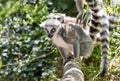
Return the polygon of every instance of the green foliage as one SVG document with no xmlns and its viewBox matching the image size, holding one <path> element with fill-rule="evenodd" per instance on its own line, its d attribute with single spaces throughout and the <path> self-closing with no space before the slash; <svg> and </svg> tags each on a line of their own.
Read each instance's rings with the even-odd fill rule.
<svg viewBox="0 0 120 81">
<path fill-rule="evenodd" d="M 70 15 L 76 17 L 76 14 L 79 12 L 77 12 L 74 0 L 46 0 L 47 5 L 48 4 L 50 12 L 51 11 L 55 11 L 56 10 L 58 12 L 65 13 L 66 15 Z"/>
<path fill-rule="evenodd" d="M 57 52 L 51 44 L 50 40 L 47 38 L 42 29 L 39 25 L 42 21 L 46 19 L 46 17 L 48 14 L 48 9 L 44 3 L 44 1 L 42 0 L 19 0 L 8 0 L 6 1 L 2 0 L 0 4 L 0 9 L 1 13 L 0 14 L 0 69 L 0 80 L 3 81 L 37 81 L 41 79 L 42 80 L 46 79 L 48 77 L 49 79 L 53 77 L 53 72 L 55 71 L 56 55 Z"/>
<path fill-rule="evenodd" d="M 2 66 L 2 60 L 0 60 L 0 69 Z"/>
</svg>

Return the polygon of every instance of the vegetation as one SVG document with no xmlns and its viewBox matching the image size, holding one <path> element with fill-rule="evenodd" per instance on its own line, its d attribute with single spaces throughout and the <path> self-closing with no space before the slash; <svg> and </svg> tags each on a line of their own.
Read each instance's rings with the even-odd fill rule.
<svg viewBox="0 0 120 81">
<path fill-rule="evenodd" d="M 39 24 L 46 19 L 48 14 L 51 12 L 59 12 L 66 13 L 66 15 L 75 16 L 76 16 L 77 12 L 75 7 L 74 0 L 0 0 L 0 81 L 58 81 L 60 77 L 61 79 L 62 72 L 61 65 L 62 67 L 61 61 L 58 50 L 51 44 L 51 40 L 47 38 L 42 28 L 40 28 Z M 116 27 L 111 33 L 110 39 L 111 39 L 110 53 L 109 58 L 109 68 L 107 76 L 102 80 L 98 77 L 96 77 L 97 73 L 99 72 L 100 58 L 100 47 L 96 47 L 93 53 L 89 59 L 84 61 L 82 64 L 82 71 L 84 72 L 86 80 L 89 81 L 119 81 L 120 79 L 120 31 L 120 27 Z M 114 8 L 110 6 L 110 0 L 104 0 L 106 5 L 106 10 L 110 15 L 114 12 L 119 14 L 120 16 L 120 5 L 115 6 Z M 117 24 L 120 25 L 120 23 Z"/>
</svg>

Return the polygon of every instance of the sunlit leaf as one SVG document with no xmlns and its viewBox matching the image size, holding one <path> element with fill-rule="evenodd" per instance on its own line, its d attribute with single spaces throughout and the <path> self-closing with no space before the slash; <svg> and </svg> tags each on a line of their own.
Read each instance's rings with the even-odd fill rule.
<svg viewBox="0 0 120 81">
<path fill-rule="evenodd" d="M 0 60 L 0 68 L 1 68 L 3 64 L 2 65 L 2 60 Z"/>
</svg>

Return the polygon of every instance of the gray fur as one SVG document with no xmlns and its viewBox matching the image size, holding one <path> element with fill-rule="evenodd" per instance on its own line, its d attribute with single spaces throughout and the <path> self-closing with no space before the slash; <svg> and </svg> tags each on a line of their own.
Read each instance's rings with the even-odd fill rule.
<svg viewBox="0 0 120 81">
<path fill-rule="evenodd" d="M 62 81 L 86 81 L 84 79 L 84 75 L 82 71 L 81 70 L 81 69 L 78 64 L 77 64 L 73 61 L 69 61 L 64 65 L 63 70 L 64 68 L 64 74 L 61 80 Z"/>
<path fill-rule="evenodd" d="M 91 18 L 96 18 L 94 21 L 96 20 L 101 26 L 102 27 L 95 27 L 94 26 L 94 24 L 92 24 L 88 26 L 88 22 L 89 20 L 91 21 L 90 17 L 93 15 L 87 12 L 83 14 L 82 19 L 83 17 L 82 23 L 79 23 L 80 26 L 86 30 L 86 33 L 87 31 L 90 36 L 91 34 L 91 38 L 93 35 L 93 42 L 95 45 L 95 46 L 102 43 L 103 44 L 102 46 L 102 50 L 105 50 L 102 52 L 103 56 L 102 54 L 101 59 L 102 59 L 100 69 L 101 67 L 100 73 L 101 71 L 101 76 L 104 76 L 105 72 L 106 74 L 107 69 L 107 54 L 110 54 L 109 53 L 109 49 L 108 51 L 109 47 L 109 41 L 108 37 L 109 39 L 109 34 L 107 34 L 107 32 L 109 33 L 109 29 L 108 31 L 109 27 L 107 25 L 105 28 L 106 20 L 110 23 L 110 28 L 111 30 L 114 26 L 115 28 L 118 21 L 119 23 L 120 19 L 120 18 L 116 16 L 112 15 L 114 16 L 107 16 L 107 18 L 105 14 L 105 16 L 103 15 L 102 17 L 98 15 L 95 15 Z M 61 22 L 65 24 L 72 23 L 76 23 L 76 20 L 78 20 L 72 17 L 65 16 L 63 17 L 61 12 L 61 16 L 59 12 L 59 16 L 56 12 L 56 14 L 54 14 L 52 18 L 56 19 L 59 17 L 63 21 L 65 22 Z M 95 28 L 96 29 L 98 29 L 98 30 L 97 32 L 93 30 L 91 30 Z M 75 47 L 74 46 L 75 50 L 77 46 L 78 48 L 79 46 L 77 43 Z M 104 37 L 102 36 L 106 37 L 105 39 L 101 39 L 101 36 Z M 99 19 L 101 19 L 104 21 L 99 21 Z M 104 31 L 104 28 L 108 30 L 106 31 Z M 105 56 L 103 53 L 107 53 Z M 100 13 L 101 16 L 102 14 L 103 13 L 97 12 Z M 103 25 L 100 24 L 104 23 L 103 24 Z M 108 17 L 108 21 L 107 19 Z M 89 45 L 88 43 L 87 45 Z M 57 15 L 57 18 L 56 17 Z M 107 43 L 104 43 L 105 42 Z M 93 27 L 92 29 L 93 26 L 94 28 Z"/>
<path fill-rule="evenodd" d="M 89 36 L 83 28 L 76 24 L 70 23 L 66 24 L 62 23 L 58 26 L 58 23 L 57 26 L 55 26 L 55 23 L 58 22 L 57 20 L 53 19 L 48 19 L 50 20 L 46 20 L 45 23 L 43 21 L 42 25 L 43 23 L 46 24 L 40 27 L 46 28 L 48 27 L 46 27 L 49 22 L 53 21 L 55 22 L 52 22 L 50 26 L 56 27 L 56 29 L 56 31 L 51 39 L 52 39 L 52 41 L 54 44 L 59 50 L 64 61 L 64 62 L 68 60 L 70 58 L 68 57 L 74 56 L 75 58 L 79 58 L 81 56 L 87 57 L 90 56 L 90 55 L 93 50 L 93 45 L 91 37 Z M 50 33 L 49 31 L 48 35 Z"/>
</svg>

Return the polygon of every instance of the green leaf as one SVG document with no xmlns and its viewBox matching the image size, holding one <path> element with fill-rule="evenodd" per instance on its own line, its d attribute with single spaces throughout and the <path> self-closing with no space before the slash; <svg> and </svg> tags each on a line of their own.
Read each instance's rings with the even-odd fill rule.
<svg viewBox="0 0 120 81">
<path fill-rule="evenodd" d="M 2 65 L 2 60 L 0 60 L 0 68 L 1 68 L 3 64 Z"/>
</svg>

